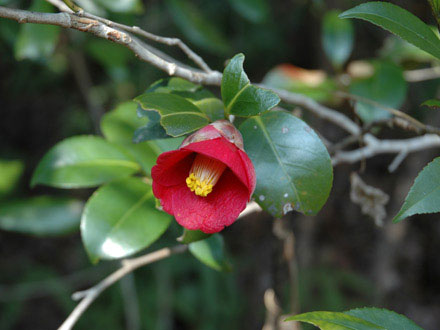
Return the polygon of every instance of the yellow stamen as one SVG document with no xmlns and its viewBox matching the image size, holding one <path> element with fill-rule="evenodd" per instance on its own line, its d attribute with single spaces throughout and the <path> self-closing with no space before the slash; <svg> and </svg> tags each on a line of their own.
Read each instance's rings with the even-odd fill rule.
<svg viewBox="0 0 440 330">
<path fill-rule="evenodd" d="M 186 179 L 186 183 L 189 189 L 197 195 L 202 197 L 206 197 L 210 193 L 212 192 L 213 188 L 218 181 L 224 171 L 226 167 L 222 162 L 206 156 L 198 154 L 195 159 L 191 168 L 189 176 Z"/>
</svg>

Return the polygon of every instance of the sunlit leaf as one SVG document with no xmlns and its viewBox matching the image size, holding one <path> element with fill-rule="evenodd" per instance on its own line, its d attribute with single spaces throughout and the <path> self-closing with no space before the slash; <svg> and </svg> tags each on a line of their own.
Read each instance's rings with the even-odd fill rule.
<svg viewBox="0 0 440 330">
<path fill-rule="evenodd" d="M 421 106 L 425 106 L 434 109 L 440 109 L 440 100 L 436 99 L 431 99 L 424 101 L 421 105 Z"/>
<path fill-rule="evenodd" d="M 286 321 L 299 321 L 308 323 L 314 325 L 318 327 L 322 330 L 388 330 L 385 328 L 357 317 L 338 312 L 319 312 L 312 312 L 301 314 L 291 317 L 287 318 Z"/>
<path fill-rule="evenodd" d="M 122 180 L 110 183 L 99 188 L 86 203 L 81 222 L 81 235 L 86 249 L 92 262 L 96 262 L 100 259 L 112 259 L 125 257 L 146 248 L 160 237 L 168 227 L 171 221 L 171 216 L 156 209 L 154 196 L 150 185 L 138 178 L 127 178 Z"/>
<path fill-rule="evenodd" d="M 31 185 L 42 184 L 62 188 L 70 188 L 91 187 L 120 178 L 128 176 L 139 171 L 141 167 L 130 155 L 120 147 L 101 138 L 96 136 L 76 136 L 62 141 L 55 145 L 43 158 L 38 165 L 32 177 Z"/>
</svg>

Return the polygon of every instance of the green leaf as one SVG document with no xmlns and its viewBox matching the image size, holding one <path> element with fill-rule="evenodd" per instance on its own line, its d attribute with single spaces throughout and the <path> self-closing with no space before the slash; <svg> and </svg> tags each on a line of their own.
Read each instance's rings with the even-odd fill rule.
<svg viewBox="0 0 440 330">
<path fill-rule="evenodd" d="M 24 169 L 24 165 L 22 161 L 18 160 L 0 160 L 0 199 L 4 195 L 6 195 L 13 191 L 19 180 L 22 174 Z"/>
<path fill-rule="evenodd" d="M 175 94 L 163 93 L 145 93 L 133 99 L 145 110 L 153 110 L 158 112 L 161 116 L 160 123 L 166 129 L 167 134 L 175 137 L 184 135 L 203 127 L 209 123 L 209 118 L 195 105 L 184 98 Z"/>
<path fill-rule="evenodd" d="M 403 8 L 387 2 L 369 2 L 364 3 L 344 12 L 339 16 L 342 18 L 357 18 L 365 20 L 377 25 L 397 35 L 403 39 L 440 59 L 440 40 L 426 24 L 417 17 Z"/>
<path fill-rule="evenodd" d="M 221 86 L 221 93 L 224 104 L 226 108 L 226 113 L 239 116 L 251 116 L 260 114 L 273 108 L 281 101 L 278 95 L 271 91 L 251 85 L 247 76 L 243 69 L 244 55 L 242 54 L 236 54 L 230 61 L 224 71 Z"/>
<path fill-rule="evenodd" d="M 299 321 L 308 323 L 316 326 L 323 330 L 387 330 L 386 328 L 379 326 L 367 321 L 360 318 L 342 313 L 336 312 L 310 312 L 293 316 L 286 319 L 285 321 Z"/>
<path fill-rule="evenodd" d="M 192 2 L 181 0 L 167 0 L 167 4 L 174 22 L 186 37 L 194 44 L 211 52 L 219 54 L 224 54 L 229 51 L 230 47 L 228 40 L 215 25 L 212 24 L 212 20 L 205 18 L 200 10 Z"/>
<path fill-rule="evenodd" d="M 219 99 L 214 97 L 208 97 L 210 98 L 205 98 L 198 100 L 194 100 L 192 101 L 210 120 L 212 122 L 222 119 L 225 119 L 224 108 L 223 102 Z"/>
<path fill-rule="evenodd" d="M 211 236 L 211 234 L 207 234 L 199 230 L 189 230 L 185 228 L 184 229 L 183 233 L 179 238 L 178 236 L 177 241 L 181 242 L 183 244 L 187 244 L 206 239 L 207 238 Z"/>
<path fill-rule="evenodd" d="M 426 106 L 433 109 L 440 109 L 440 100 L 436 99 L 429 99 L 422 103 L 421 106 Z"/>
<path fill-rule="evenodd" d="M 373 308 L 359 308 L 344 312 L 345 314 L 360 318 L 367 321 L 380 326 L 388 330 L 424 330 L 418 326 L 411 320 L 404 316 L 391 311 L 385 309 Z"/>
<path fill-rule="evenodd" d="M 324 17 L 322 29 L 322 42 L 325 53 L 335 67 L 340 68 L 346 61 L 349 57 L 353 49 L 354 33 L 353 27 L 350 21 L 346 20 L 342 20 L 338 17 L 341 11 L 334 10 L 326 13 Z"/>
<path fill-rule="evenodd" d="M 417 214 L 433 213 L 440 212 L 440 157 L 437 157 L 422 170 L 418 175 L 406 198 L 402 207 L 398 214 L 394 217 L 393 222 L 398 222 L 412 215 Z"/>
<path fill-rule="evenodd" d="M 147 93 L 155 92 L 160 93 L 171 93 L 182 97 L 189 101 L 198 107 L 212 122 L 220 119 L 224 119 L 224 107 L 222 101 L 215 97 L 211 92 L 199 85 L 194 84 L 181 78 L 173 77 L 159 80 L 151 85 L 146 92 Z M 147 111 L 143 110 L 138 113 L 142 116 L 148 116 L 152 120 L 154 120 L 150 116 L 151 111 Z M 156 119 L 157 123 L 158 119 Z"/>
<path fill-rule="evenodd" d="M 384 58 L 392 62 L 397 63 L 401 63 L 416 62 L 425 63 L 423 62 L 431 63 L 434 61 L 438 61 L 435 57 L 428 53 L 398 37 L 394 35 L 389 35 L 385 40 L 383 46 L 379 52 L 380 57 Z"/>
<path fill-rule="evenodd" d="M 143 9 L 142 1 L 140 0 L 122 0 L 124 1 L 118 0 L 95 0 L 97 4 L 98 4 L 107 9 L 113 12 L 120 13 L 133 13 L 137 14 L 142 13 Z"/>
<path fill-rule="evenodd" d="M 77 200 L 64 198 L 58 198 L 46 196 L 41 196 L 18 201 L 9 201 L 0 205 L 0 229 L 39 236 L 55 236 L 71 232 L 79 228 L 80 217 L 83 207 L 83 202 Z"/>
<path fill-rule="evenodd" d="M 403 103 L 405 99 L 407 90 L 407 84 L 404 78 L 402 68 L 390 62 L 382 62 L 378 61 L 374 63 L 375 71 L 373 76 L 366 79 L 355 81 L 350 85 L 350 93 L 361 96 L 374 101 L 382 105 L 394 108 L 399 108 Z M 361 102 L 356 102 L 355 111 L 364 122 L 367 123 L 377 120 L 390 118 L 392 114 L 380 107 Z"/>
<path fill-rule="evenodd" d="M 139 104 L 137 107 L 138 118 L 148 118 L 147 124 L 138 128 L 134 131 L 133 140 L 134 143 L 138 143 L 151 140 L 159 139 L 163 139 L 169 137 L 164 128 L 160 123 L 161 116 L 158 112 L 154 111 L 149 111 L 143 110 Z"/>
<path fill-rule="evenodd" d="M 45 155 L 38 165 L 32 178 L 31 185 L 42 184 L 60 188 L 70 188 L 93 187 L 112 180 L 132 175 L 140 170 L 139 164 L 133 160 L 131 156 L 118 146 L 107 141 L 100 137 L 92 136 L 75 136 L 77 137 L 68 138 L 57 144 Z"/>
<path fill-rule="evenodd" d="M 279 217 L 294 209 L 308 215 L 316 214 L 322 207 L 326 201 L 330 192 L 333 177 L 330 157 L 324 145 L 312 129 L 303 121 L 288 113 L 279 111 L 271 111 L 259 117 L 248 118 L 239 128 L 243 136 L 245 149 L 255 167 L 257 178 L 257 184 L 254 194 L 255 199 L 262 207 L 273 215 Z"/>
<path fill-rule="evenodd" d="M 269 12 L 268 4 L 266 0 L 229 0 L 230 4 L 234 10 L 244 18 L 251 22 L 256 23 L 260 23 L 266 20 Z"/>
<path fill-rule="evenodd" d="M 27 59 L 34 60 L 45 60 L 51 56 L 55 49 L 56 44 L 58 40 L 60 29 L 58 26 L 54 26 L 39 24 L 28 24 L 30 23 L 21 25 L 19 34 L 15 44 L 15 57 L 19 60 Z M 41 12 L 53 12 L 54 8 L 50 4 L 43 0 L 35 0 L 29 9 L 30 11 Z"/>
<path fill-rule="evenodd" d="M 224 244 L 223 237 L 218 234 L 213 234 L 208 238 L 194 242 L 189 244 L 189 251 L 200 261 L 206 265 L 216 270 L 221 271 L 229 271 L 231 267 L 227 262 L 224 255 Z"/>
<path fill-rule="evenodd" d="M 149 246 L 161 236 L 170 224 L 172 217 L 167 214 L 156 209 L 155 200 L 150 185 L 138 178 L 128 178 L 110 183 L 99 188 L 86 203 L 81 222 L 81 233 L 84 245 L 92 262 L 96 262 L 100 259 L 112 259 L 125 257 L 135 253 Z"/>
<path fill-rule="evenodd" d="M 101 121 L 101 130 L 106 139 L 111 142 L 116 143 L 124 148 L 126 152 L 130 153 L 133 157 L 142 167 L 145 173 L 149 176 L 152 166 L 155 165 L 157 157 L 163 150 L 158 146 L 156 141 L 152 141 L 136 144 L 132 143 L 132 138 L 145 122 L 149 123 L 146 118 L 137 118 L 136 113 L 136 108 L 139 106 L 134 102 L 126 102 L 121 104 L 113 110 L 104 115 Z M 165 130 L 159 125 L 163 132 Z M 179 141 L 175 146 L 176 148 L 180 140 Z"/>
</svg>

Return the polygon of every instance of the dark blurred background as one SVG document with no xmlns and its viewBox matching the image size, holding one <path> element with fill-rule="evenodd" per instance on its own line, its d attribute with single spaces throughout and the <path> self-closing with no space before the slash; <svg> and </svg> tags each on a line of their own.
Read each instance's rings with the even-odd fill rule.
<svg viewBox="0 0 440 330">
<path fill-rule="evenodd" d="M 400 207 L 417 173 L 439 153 L 437 149 L 410 154 L 393 174 L 386 170 L 394 155 L 379 156 L 360 164 L 337 166 L 334 173 L 334 186 L 327 204 L 316 218 L 293 213 L 275 221 L 264 213 L 246 217 L 224 231 L 227 249 L 233 266 L 232 273 L 220 273 L 206 267 L 189 255 L 179 255 L 139 270 L 102 294 L 83 316 L 75 329 L 201 329 L 261 329 L 267 316 L 263 296 L 268 289 L 274 289 L 283 313 L 329 310 L 340 311 L 355 307 L 372 306 L 384 307 L 406 315 L 424 328 L 434 330 L 440 328 L 440 223 L 437 215 L 419 215 L 395 225 L 390 221 Z M 4 207 L 38 195 L 52 195 L 87 199 L 93 190 L 60 190 L 43 187 L 29 188 L 30 178 L 38 162 L 48 149 L 64 138 L 80 134 L 99 134 L 99 121 L 104 113 L 140 94 L 153 82 L 167 75 L 138 59 L 122 47 L 84 33 L 50 27 L 23 25 L 0 18 L 0 199 Z M 338 0 L 246 1 L 224 0 L 116 1 L 98 0 L 77 2 L 88 10 L 122 23 L 137 25 L 160 35 L 181 38 L 202 56 L 212 68 L 222 71 L 226 59 L 241 51 L 246 55 L 245 69 L 252 81 L 261 81 L 269 70 L 283 62 L 307 69 L 324 70 L 330 78 L 337 73 L 324 54 L 321 43 L 322 16 L 331 9 L 345 10 L 363 2 Z M 76 304 L 69 298 L 72 292 L 92 285 L 118 267 L 118 263 L 104 261 L 93 267 L 89 262 L 77 230 L 60 237 L 41 237 L 14 232 L 0 229 L 0 329 L 22 329 L 43 330 L 57 328 Z M 406 58 L 383 47 L 390 39 L 390 34 L 366 22 L 353 21 L 355 32 L 354 49 L 349 61 L 389 57 L 404 69 L 422 68 L 430 64 L 416 56 Z M 380 228 L 350 200 L 350 174 L 353 170 L 359 172 L 365 182 L 382 190 L 390 196 L 384 225 Z M 437 95 L 440 79 L 409 84 L 403 110 L 433 125 L 440 125 L 440 116 L 433 110 L 421 110 L 420 103 Z M 393 1 L 431 24 L 435 24 L 426 1 Z M 314 128 L 333 142 L 345 136 L 338 128 L 309 116 L 304 116 Z M 45 1 L 16 1 L 0 0 L 0 5 L 44 11 L 55 11 Z M 180 231 L 176 224 L 150 250 L 173 244 Z M 402 132 L 384 128 L 379 134 L 389 138 L 407 136 Z M 183 61 L 188 61 L 177 49 L 154 45 Z M 332 104 L 342 111 L 349 111 L 350 104 Z M 218 96 L 219 89 L 211 88 Z"/>
</svg>

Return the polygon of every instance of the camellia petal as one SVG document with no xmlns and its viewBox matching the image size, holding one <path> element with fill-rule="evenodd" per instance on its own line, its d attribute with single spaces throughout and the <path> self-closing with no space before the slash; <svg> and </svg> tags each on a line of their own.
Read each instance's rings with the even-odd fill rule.
<svg viewBox="0 0 440 330">
<path fill-rule="evenodd" d="M 232 224 L 245 207 L 255 189 L 256 177 L 254 168 L 248 156 L 243 150 L 243 143 L 241 135 L 231 123 L 221 120 L 201 129 L 185 139 L 179 149 L 161 154 L 152 170 L 153 186 L 153 193 L 160 201 L 164 211 L 174 216 L 179 224 L 190 230 L 201 230 L 206 233 L 215 233 Z"/>
</svg>

